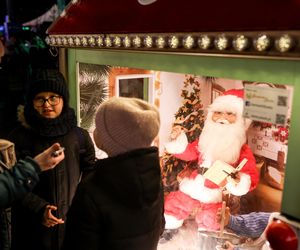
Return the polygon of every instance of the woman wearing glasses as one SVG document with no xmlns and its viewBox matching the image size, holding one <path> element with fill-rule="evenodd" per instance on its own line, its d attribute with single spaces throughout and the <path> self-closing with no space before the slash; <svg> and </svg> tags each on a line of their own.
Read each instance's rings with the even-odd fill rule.
<svg viewBox="0 0 300 250">
<path fill-rule="evenodd" d="M 20 126 L 13 130 L 8 139 L 15 143 L 17 158 L 22 158 L 27 155 L 33 156 L 43 151 L 55 142 L 59 142 L 61 146 L 65 148 L 65 159 L 54 169 L 41 174 L 39 184 L 27 195 L 12 206 L 12 250 L 24 249 L 39 250 L 60 250 L 64 233 L 66 215 L 82 173 L 86 170 L 93 168 L 95 160 L 95 152 L 93 143 L 87 131 L 81 128 L 77 127 L 77 121 L 74 110 L 68 106 L 69 95 L 66 83 L 62 74 L 55 70 L 41 70 L 36 76 L 29 86 L 28 90 L 25 97 L 25 104 L 23 109 L 19 109 L 18 118 L 20 122 Z"/>
</svg>

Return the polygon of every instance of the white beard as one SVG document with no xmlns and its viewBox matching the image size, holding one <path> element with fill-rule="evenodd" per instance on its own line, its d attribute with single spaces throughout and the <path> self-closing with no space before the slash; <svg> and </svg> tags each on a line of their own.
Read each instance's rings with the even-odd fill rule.
<svg viewBox="0 0 300 250">
<path fill-rule="evenodd" d="M 237 118 L 236 122 L 231 124 L 222 124 L 212 121 L 211 114 L 208 114 L 205 124 L 199 139 L 199 149 L 202 156 L 203 167 L 210 167 L 216 160 L 220 160 L 225 162 L 229 164 L 233 164 L 239 159 L 241 147 L 246 141 L 246 132 L 245 125 L 243 120 Z"/>
</svg>

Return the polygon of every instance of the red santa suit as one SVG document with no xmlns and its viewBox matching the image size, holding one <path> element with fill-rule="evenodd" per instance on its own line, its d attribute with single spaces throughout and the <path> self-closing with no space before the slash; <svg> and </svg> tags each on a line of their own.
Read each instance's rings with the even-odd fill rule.
<svg viewBox="0 0 300 250">
<path fill-rule="evenodd" d="M 251 150 L 246 143 L 246 130 L 249 125 L 242 115 L 243 111 L 243 90 L 231 90 L 224 93 L 224 95 L 217 97 L 209 107 L 205 125 L 198 141 L 187 144 L 183 152 L 175 152 L 174 147 L 166 146 L 166 150 L 173 154 L 178 158 L 182 160 L 189 161 L 197 160 L 200 166 L 205 169 L 210 167 L 216 160 L 220 160 L 235 167 L 237 167 L 243 159 L 247 160 L 245 165 L 239 171 L 240 179 L 238 183 L 228 182 L 225 186 L 226 190 L 230 193 L 237 196 L 241 196 L 254 189 L 257 185 L 259 181 L 259 174 L 256 167 L 255 159 Z M 185 219 L 195 210 L 196 212 L 195 219 L 198 225 L 198 229 L 203 229 L 218 230 L 220 226 L 217 222 L 216 215 L 218 209 L 222 203 L 222 188 L 204 177 L 203 174 L 195 170 L 190 176 L 183 179 L 180 183 L 178 191 L 172 192 L 165 197 L 165 209 L 166 229 L 175 229 L 180 227 Z M 236 117 L 236 121 L 232 124 L 222 119 L 216 122 L 212 121 L 213 112 L 226 112 L 226 114 L 234 113 Z"/>
</svg>

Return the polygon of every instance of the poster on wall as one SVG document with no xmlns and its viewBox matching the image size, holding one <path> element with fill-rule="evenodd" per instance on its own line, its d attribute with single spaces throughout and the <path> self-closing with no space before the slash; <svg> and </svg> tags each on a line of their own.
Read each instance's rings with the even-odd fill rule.
<svg viewBox="0 0 300 250">
<path fill-rule="evenodd" d="M 244 116 L 251 119 L 263 122 L 268 122 L 268 123 L 284 125 L 287 123 L 288 113 L 288 107 L 289 93 L 288 89 L 263 87 L 249 84 L 245 86 L 245 99 Z"/>
</svg>

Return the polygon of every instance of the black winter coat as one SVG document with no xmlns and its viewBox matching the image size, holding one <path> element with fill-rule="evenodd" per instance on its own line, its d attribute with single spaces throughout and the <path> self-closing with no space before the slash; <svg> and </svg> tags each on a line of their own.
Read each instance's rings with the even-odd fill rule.
<svg viewBox="0 0 300 250">
<path fill-rule="evenodd" d="M 164 206 L 160 167 L 157 147 L 152 147 L 132 151 L 121 155 L 109 158 L 98 160 L 95 171 L 88 176 L 79 186 L 70 209 L 67 216 L 66 235 L 65 240 L 64 249 L 81 250 L 152 250 L 157 249 L 159 237 L 163 230 L 164 226 L 164 219 L 163 212 Z"/>
<path fill-rule="evenodd" d="M 45 206 L 49 204 L 59 207 L 55 213 L 56 217 L 66 220 L 66 214 L 70 206 L 78 184 L 83 170 L 93 167 L 95 162 L 95 152 L 94 145 L 87 131 L 76 126 L 65 135 L 50 137 L 42 136 L 34 132 L 30 129 L 21 126 L 11 133 L 10 140 L 15 143 L 17 158 L 21 159 L 27 156 L 34 156 L 41 152 L 50 146 L 55 142 L 59 142 L 65 149 L 65 159 L 53 169 L 40 174 L 40 181 L 30 194 L 24 198 L 15 203 L 12 207 L 12 250 L 28 249 L 33 250 L 56 250 L 61 249 L 64 235 L 65 224 L 63 224 L 49 228 L 42 225 L 42 216 Z M 86 149 L 80 153 L 81 148 Z"/>
</svg>

